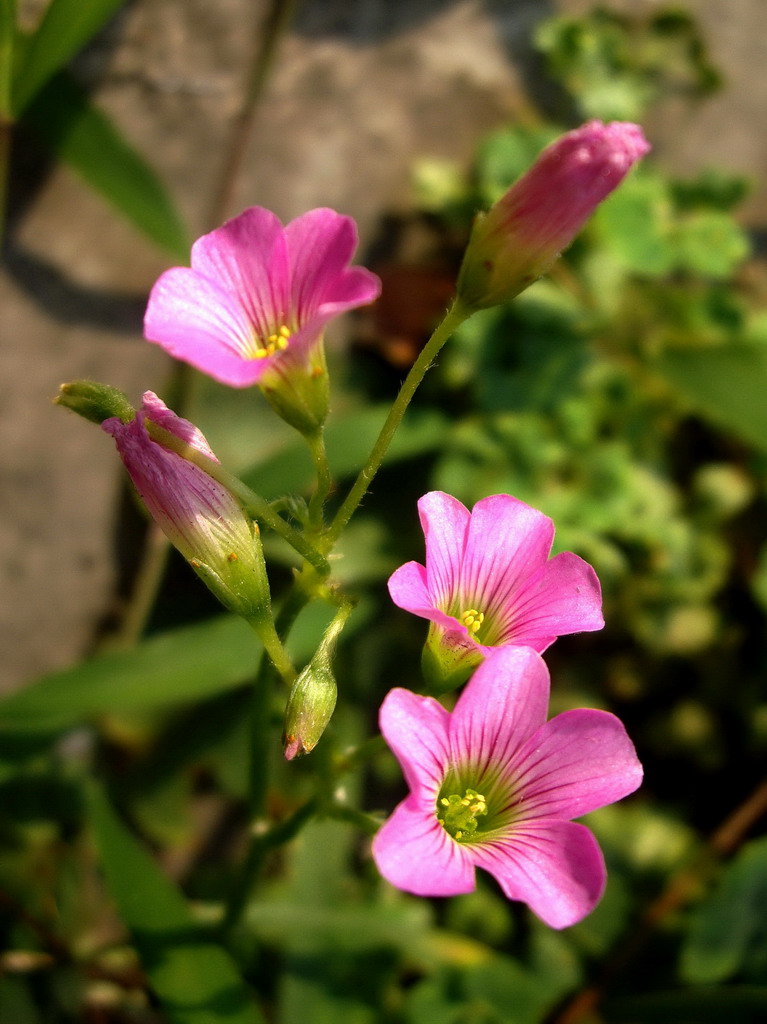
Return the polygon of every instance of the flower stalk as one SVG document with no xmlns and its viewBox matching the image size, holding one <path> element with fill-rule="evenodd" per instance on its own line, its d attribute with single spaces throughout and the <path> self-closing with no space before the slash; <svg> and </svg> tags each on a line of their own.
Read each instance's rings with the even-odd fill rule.
<svg viewBox="0 0 767 1024">
<path fill-rule="evenodd" d="M 384 459 L 393 438 L 417 389 L 443 346 L 459 326 L 470 316 L 472 311 L 465 308 L 460 300 L 456 299 L 420 353 L 407 375 L 381 429 L 371 452 L 325 534 L 323 550 L 331 550 L 361 502 Z"/>
</svg>

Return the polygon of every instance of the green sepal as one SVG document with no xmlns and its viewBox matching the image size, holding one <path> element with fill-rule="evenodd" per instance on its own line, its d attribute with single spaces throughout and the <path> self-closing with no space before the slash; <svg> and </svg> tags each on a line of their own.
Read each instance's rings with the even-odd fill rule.
<svg viewBox="0 0 767 1024">
<path fill-rule="evenodd" d="M 93 423 L 100 424 L 107 419 L 117 417 L 124 423 L 129 423 L 135 418 L 136 412 L 122 391 L 109 385 L 87 380 L 78 380 L 60 385 L 59 394 L 53 399 L 54 403 L 64 406 Z"/>
</svg>

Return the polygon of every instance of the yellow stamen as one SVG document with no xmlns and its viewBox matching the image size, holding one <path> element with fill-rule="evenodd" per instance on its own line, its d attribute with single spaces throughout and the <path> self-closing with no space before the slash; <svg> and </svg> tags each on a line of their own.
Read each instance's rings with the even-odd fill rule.
<svg viewBox="0 0 767 1024">
<path fill-rule="evenodd" d="M 479 631 L 484 621 L 485 614 L 475 609 L 467 609 L 460 617 L 461 622 L 469 629 L 470 633 L 476 635 Z"/>
<path fill-rule="evenodd" d="M 443 816 L 437 816 L 438 823 L 456 840 L 471 839 L 479 828 L 477 818 L 486 816 L 488 812 L 486 797 L 472 789 L 466 789 L 463 796 L 455 794 L 439 799 L 439 805 L 448 809 Z"/>
<path fill-rule="evenodd" d="M 274 332 L 269 334 L 264 345 L 255 347 L 252 353 L 252 358 L 261 359 L 273 356 L 276 352 L 283 351 L 288 347 L 289 340 L 291 336 L 291 331 L 287 326 L 283 324 Z"/>
</svg>

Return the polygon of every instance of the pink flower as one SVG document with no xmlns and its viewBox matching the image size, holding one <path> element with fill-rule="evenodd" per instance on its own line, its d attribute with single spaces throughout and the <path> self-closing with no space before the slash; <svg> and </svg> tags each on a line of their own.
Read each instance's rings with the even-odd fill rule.
<svg viewBox="0 0 767 1024">
<path fill-rule="evenodd" d="M 639 787 L 643 772 L 622 723 L 610 713 L 594 710 L 570 710 L 546 722 L 550 676 L 539 654 L 528 648 L 505 648 L 494 652 L 473 675 L 450 714 L 436 700 L 396 688 L 388 693 L 380 711 L 380 725 L 385 738 L 401 765 L 411 792 L 376 834 L 372 854 L 383 877 L 398 888 L 422 896 L 449 896 L 474 890 L 476 866 L 491 872 L 509 899 L 524 901 L 546 924 L 559 929 L 576 923 L 593 909 L 604 891 L 606 873 L 600 849 L 590 830 L 570 820 L 624 797 Z"/>
<path fill-rule="evenodd" d="M 203 470 L 175 452 L 151 439 L 147 431 L 147 421 L 156 424 L 210 459 L 218 461 L 201 432 L 190 422 L 177 416 L 153 392 L 145 392 L 141 409 L 128 424 L 117 417 L 106 419 L 101 427 L 114 437 L 118 451 L 138 493 L 151 516 L 169 539 L 226 607 L 249 618 L 259 614 L 269 597 L 263 590 L 260 562 L 256 548 L 260 543 L 253 524 L 233 495 Z"/>
<path fill-rule="evenodd" d="M 431 621 L 423 663 L 428 675 L 445 688 L 461 683 L 475 666 L 496 647 L 521 644 L 542 652 L 560 635 L 603 628 L 601 590 L 595 571 L 577 555 L 566 552 L 549 559 L 555 528 L 550 518 L 508 494 L 494 495 L 477 502 L 472 512 L 450 495 L 438 491 L 428 493 L 419 500 L 418 507 L 426 542 L 426 567 L 412 561 L 400 567 L 389 579 L 389 592 L 396 605 Z"/>
<path fill-rule="evenodd" d="M 222 383 L 237 387 L 259 384 L 268 392 L 289 393 L 288 404 L 298 404 L 300 420 L 323 420 L 322 403 L 327 401 L 322 333 L 328 321 L 347 310 L 374 301 L 380 290 L 379 278 L 364 268 L 347 266 L 358 243 L 354 221 L 327 208 L 314 209 L 283 227 L 277 216 L 262 207 L 251 207 L 219 228 L 197 240 L 192 249 L 191 268 L 172 268 L 161 275 L 150 294 L 144 325 L 146 338 Z M 302 391 L 307 382 L 316 381 L 308 395 Z"/>
<path fill-rule="evenodd" d="M 468 309 L 486 308 L 512 298 L 543 274 L 572 241 L 599 204 L 618 186 L 632 166 L 651 149 L 640 127 L 632 123 L 614 122 L 607 124 L 594 120 L 562 136 L 544 150 L 535 163 L 486 214 L 477 218 L 464 259 L 458 283 L 458 295 Z"/>
</svg>

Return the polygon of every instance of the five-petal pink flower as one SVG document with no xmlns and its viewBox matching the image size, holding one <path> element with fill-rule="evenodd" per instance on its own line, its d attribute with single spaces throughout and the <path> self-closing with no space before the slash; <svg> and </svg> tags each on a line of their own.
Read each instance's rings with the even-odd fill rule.
<svg viewBox="0 0 767 1024">
<path fill-rule="evenodd" d="M 381 828 L 373 841 L 373 856 L 381 875 L 398 888 L 422 896 L 450 896 L 474 890 L 476 866 L 492 873 L 509 899 L 524 901 L 546 924 L 559 929 L 576 923 L 594 908 L 604 889 L 606 873 L 599 845 L 589 829 L 570 820 L 624 797 L 639 787 L 643 771 L 621 721 L 609 713 L 596 710 L 572 710 L 547 721 L 549 675 L 541 656 L 529 648 L 509 647 L 493 652 L 476 671 L 450 714 L 434 699 L 397 688 L 389 692 L 380 711 L 380 725 L 385 738 L 403 768 L 410 792 Z"/>
<path fill-rule="evenodd" d="M 190 268 L 175 267 L 162 274 L 151 291 L 145 318 L 145 337 L 224 384 L 243 388 L 257 383 L 278 412 L 301 431 L 312 431 L 327 415 L 327 378 L 322 337 L 327 322 L 345 311 L 373 301 L 379 294 L 380 280 L 365 268 L 348 266 L 358 241 L 354 220 L 325 207 L 309 211 L 283 227 L 276 215 L 261 207 L 253 207 L 193 243 Z"/>
<path fill-rule="evenodd" d="M 549 559 L 555 528 L 548 516 L 507 494 L 493 495 L 477 502 L 471 513 L 455 498 L 440 491 L 427 493 L 419 500 L 418 506 L 426 543 L 426 566 L 410 561 L 396 570 L 389 580 L 389 592 L 396 605 L 431 621 L 423 663 L 435 682 L 441 678 L 446 688 L 464 681 L 471 669 L 496 647 L 521 644 L 542 652 L 562 634 L 603 628 L 600 582 L 590 564 L 569 551 Z"/>
</svg>

